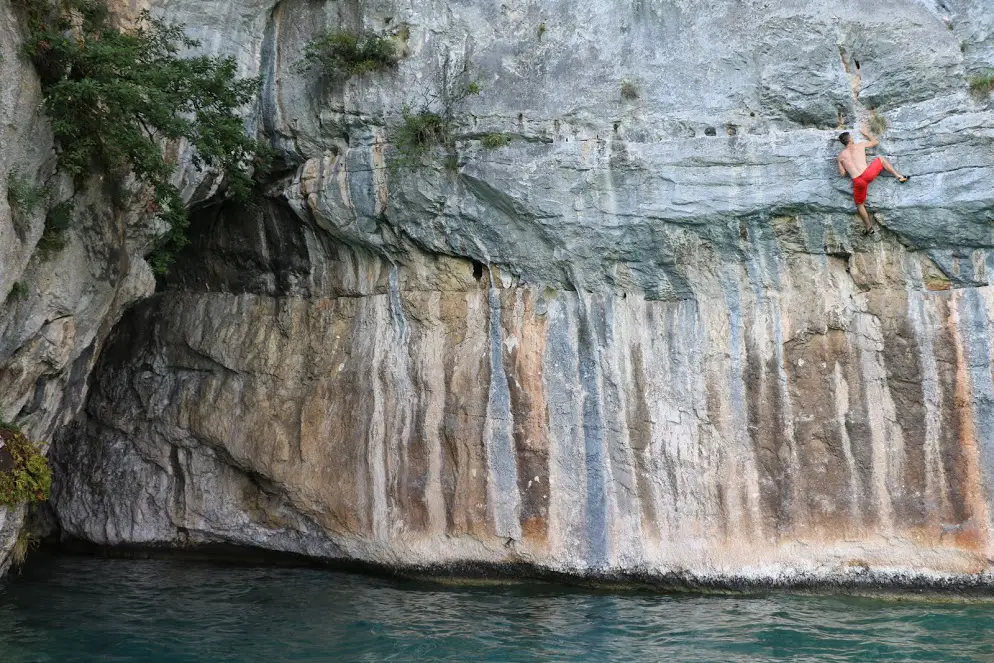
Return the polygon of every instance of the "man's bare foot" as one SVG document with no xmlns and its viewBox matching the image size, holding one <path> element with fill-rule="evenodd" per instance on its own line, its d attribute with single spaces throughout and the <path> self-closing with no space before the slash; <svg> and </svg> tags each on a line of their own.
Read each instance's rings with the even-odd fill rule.
<svg viewBox="0 0 994 663">
<path fill-rule="evenodd" d="M 903 184 L 904 183 L 908 182 L 910 178 L 910 176 L 898 176 L 898 182 Z"/>
</svg>

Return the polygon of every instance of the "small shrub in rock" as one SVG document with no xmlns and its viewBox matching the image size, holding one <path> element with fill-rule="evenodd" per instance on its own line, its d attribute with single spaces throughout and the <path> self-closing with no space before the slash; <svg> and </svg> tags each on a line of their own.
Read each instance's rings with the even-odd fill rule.
<svg viewBox="0 0 994 663">
<path fill-rule="evenodd" d="M 41 260 L 45 261 L 61 251 L 65 246 L 65 235 L 71 224 L 74 211 L 74 203 L 70 200 L 61 202 L 53 207 L 47 212 L 43 234 L 39 240 L 37 248 Z"/>
<path fill-rule="evenodd" d="M 499 149 L 510 144 L 511 138 L 508 134 L 500 133 L 490 133 L 485 135 L 481 139 L 481 146 L 489 150 Z"/>
<path fill-rule="evenodd" d="M 331 79 L 342 80 L 369 72 L 391 68 L 395 66 L 399 60 L 395 44 L 392 38 L 370 33 L 361 34 L 337 30 L 330 31 L 311 41 L 306 45 L 301 65 L 304 69 L 317 68 L 324 75 Z"/>
<path fill-rule="evenodd" d="M 22 529 L 11 551 L 10 556 L 11 564 L 14 569 L 20 570 L 26 560 L 28 553 L 32 550 L 37 549 L 40 543 L 38 537 Z"/>
<path fill-rule="evenodd" d="M 47 200 L 47 192 L 45 187 L 32 185 L 27 178 L 15 168 L 8 171 L 7 186 L 7 199 L 11 207 L 22 214 L 30 215 Z"/>
<path fill-rule="evenodd" d="M 445 121 L 439 114 L 428 111 L 413 113 L 409 107 L 405 107 L 403 113 L 403 120 L 400 126 L 395 130 L 394 137 L 395 146 L 404 154 L 414 157 L 421 156 L 433 147 L 446 144 L 449 140 L 449 133 Z"/>
<path fill-rule="evenodd" d="M 96 170 L 110 175 L 112 182 L 124 182 L 129 174 L 155 194 L 154 214 L 168 222 L 169 229 L 149 258 L 157 271 L 165 271 L 173 252 L 186 243 L 187 214 L 178 190 L 170 181 L 175 165 L 163 152 L 163 140 L 186 140 L 196 148 L 194 166 L 210 166 L 226 174 L 227 192 L 237 198 L 247 198 L 252 185 L 248 172 L 258 150 L 257 142 L 246 135 L 238 111 L 256 97 L 258 80 L 237 78 L 237 63 L 233 58 L 180 56 L 181 51 L 199 47 L 199 42 L 186 37 L 182 27 L 156 19 L 143 11 L 133 31 L 123 32 L 111 24 L 104 0 L 14 0 L 25 22 L 28 36 L 23 50 L 32 60 L 41 79 L 45 112 L 50 119 L 58 149 L 59 167 L 80 180 Z"/>
<path fill-rule="evenodd" d="M 537 35 L 540 42 L 547 31 L 547 27 L 544 22 L 539 24 L 537 31 Z"/>
<path fill-rule="evenodd" d="M 868 127 L 873 134 L 878 136 L 884 133 L 888 129 L 888 124 L 885 118 L 875 110 L 871 110 L 867 122 Z"/>
<path fill-rule="evenodd" d="M 994 89 L 994 70 L 988 70 L 986 72 L 972 76 L 968 79 L 970 91 L 976 96 L 984 98 L 988 97 Z"/>
<path fill-rule="evenodd" d="M 0 421 L 0 440 L 3 444 L 0 450 L 0 505 L 10 508 L 14 508 L 28 502 L 47 500 L 50 493 L 52 478 L 51 470 L 47 459 L 38 445 L 31 442 L 18 427 Z"/>
<path fill-rule="evenodd" d="M 406 105 L 403 110 L 401 123 L 392 130 L 392 140 L 400 155 L 394 161 L 393 166 L 408 166 L 415 165 L 435 147 L 444 147 L 450 157 L 454 156 L 456 147 L 456 129 L 458 124 L 457 109 L 469 97 L 480 93 L 482 87 L 475 80 L 451 85 L 445 85 L 440 93 L 426 94 L 423 103 L 417 111 Z"/>
<path fill-rule="evenodd" d="M 13 284 L 8 295 L 8 301 L 19 301 L 27 298 L 29 293 L 26 285 L 19 281 Z"/>
<path fill-rule="evenodd" d="M 639 91 L 637 85 L 632 81 L 626 80 L 621 83 L 621 95 L 623 99 L 631 101 L 639 98 Z"/>
</svg>

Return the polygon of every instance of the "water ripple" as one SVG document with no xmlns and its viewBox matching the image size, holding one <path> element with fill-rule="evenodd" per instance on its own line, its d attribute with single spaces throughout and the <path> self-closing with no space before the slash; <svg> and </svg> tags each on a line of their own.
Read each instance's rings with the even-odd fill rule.
<svg viewBox="0 0 994 663">
<path fill-rule="evenodd" d="M 25 573 L 0 586 L 0 660 L 6 663 L 90 662 L 111 663 L 245 663 L 353 661 L 615 661 L 619 663 L 653 661 L 715 662 L 798 661 L 994 661 L 994 624 L 991 606 L 777 595 L 762 597 L 717 597 L 595 593 L 545 585 L 480 588 L 445 588 L 305 569 L 235 567 L 167 561 L 132 561 L 38 556 Z"/>
</svg>

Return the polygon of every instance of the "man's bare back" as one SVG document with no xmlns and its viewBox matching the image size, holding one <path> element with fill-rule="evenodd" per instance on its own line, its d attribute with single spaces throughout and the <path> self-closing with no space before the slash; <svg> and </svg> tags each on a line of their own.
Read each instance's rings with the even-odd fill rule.
<svg viewBox="0 0 994 663">
<path fill-rule="evenodd" d="M 852 141 L 849 132 L 845 132 L 839 136 L 839 140 L 846 146 L 838 156 L 837 163 L 840 176 L 848 175 L 853 181 L 854 199 L 859 214 L 865 224 L 867 232 L 871 232 L 873 228 L 873 223 L 865 207 L 865 203 L 869 184 L 884 170 L 890 173 L 903 183 L 909 179 L 902 175 L 883 157 L 877 157 L 868 165 L 866 159 L 866 150 L 879 146 L 879 142 L 864 126 L 859 132 L 868 140 L 858 144 Z"/>
<path fill-rule="evenodd" d="M 867 144 L 862 143 L 851 143 L 838 155 L 838 160 L 845 172 L 840 171 L 840 175 L 847 173 L 851 178 L 855 179 L 865 171 L 867 166 L 866 157 Z"/>
</svg>

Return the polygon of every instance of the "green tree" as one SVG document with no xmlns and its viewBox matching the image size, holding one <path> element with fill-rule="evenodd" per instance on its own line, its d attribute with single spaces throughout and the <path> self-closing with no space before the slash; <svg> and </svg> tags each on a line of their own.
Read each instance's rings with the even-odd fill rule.
<svg viewBox="0 0 994 663">
<path fill-rule="evenodd" d="M 256 98 L 258 79 L 239 79 L 234 58 L 180 55 L 181 50 L 199 47 L 200 43 L 187 37 L 180 25 L 163 22 L 143 11 L 134 31 L 124 32 L 111 24 L 103 0 L 20 0 L 29 32 L 24 51 L 31 57 L 42 79 L 45 112 L 50 118 L 59 152 L 60 168 L 78 178 L 97 167 L 120 182 L 130 172 L 155 195 L 149 211 L 168 221 L 170 228 L 149 258 L 158 272 L 167 269 L 172 253 L 186 243 L 188 217 L 177 188 L 169 181 L 175 167 L 165 156 L 162 141 L 185 139 L 196 148 L 195 166 L 215 168 L 227 174 L 228 193 L 247 201 L 252 185 L 248 169 L 261 152 L 258 143 L 247 135 L 238 111 Z"/>
</svg>

